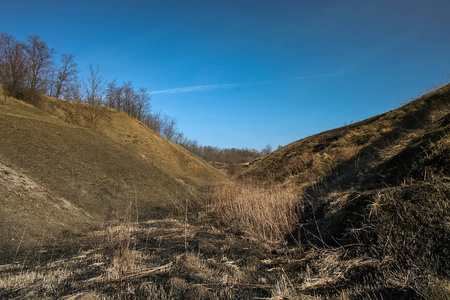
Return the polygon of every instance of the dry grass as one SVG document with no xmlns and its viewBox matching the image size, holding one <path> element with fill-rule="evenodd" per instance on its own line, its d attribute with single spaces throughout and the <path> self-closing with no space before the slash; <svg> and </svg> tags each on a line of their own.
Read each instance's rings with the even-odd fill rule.
<svg viewBox="0 0 450 300">
<path fill-rule="evenodd" d="M 430 130 L 427 126 L 434 122 L 439 123 L 450 111 L 449 95 L 450 91 L 450 85 L 411 102 L 397 109 L 357 123 L 317 134 L 295 142 L 275 151 L 269 155 L 252 164 L 240 176 L 244 178 L 264 181 L 293 182 L 306 187 L 321 182 L 326 186 L 332 180 L 338 180 L 346 173 L 363 173 L 374 164 L 376 164 L 409 147 L 412 140 L 423 135 L 424 130 Z"/>
<path fill-rule="evenodd" d="M 277 300 L 281 300 L 288 299 L 286 300 L 303 299 L 307 299 L 305 298 L 300 298 L 300 294 L 298 293 L 290 280 L 286 274 L 282 274 L 280 278 L 277 282 L 275 286 L 272 290 L 272 299 Z"/>
<path fill-rule="evenodd" d="M 216 188 L 212 190 L 209 209 L 217 215 L 224 225 L 236 232 L 241 232 L 251 237 L 261 241 L 280 242 L 289 233 L 293 230 L 298 219 L 296 213 L 296 208 L 299 202 L 299 191 L 294 185 L 286 186 L 278 186 L 274 185 L 268 187 L 235 183 L 231 183 Z"/>
<path fill-rule="evenodd" d="M 1 96 L 0 107 L 0 186 L 0 197 L 3 201 L 0 210 L 0 261 L 10 263 L 17 249 L 26 251 L 29 245 L 37 245 L 36 240 L 46 244 L 63 235 L 78 234 L 106 222 L 117 219 L 126 209 L 128 202 L 124 199 L 134 199 L 143 219 L 159 218 L 178 213 L 187 199 L 192 206 L 204 205 L 206 187 L 226 180 L 226 175 L 200 159 L 182 147 L 166 140 L 137 120 L 119 112 L 102 107 L 95 107 L 63 100 L 43 97 L 39 108 L 10 97 L 5 101 Z M 88 113 L 101 114 L 100 118 L 90 117 Z"/>
<path fill-rule="evenodd" d="M 348 249 L 311 249 L 304 251 L 297 247 L 290 249 L 284 246 L 274 247 L 263 247 L 261 242 L 250 241 L 244 236 L 237 236 L 211 229 L 212 220 L 199 224 L 190 224 L 187 239 L 190 251 L 185 252 L 184 231 L 184 220 L 180 218 L 139 223 L 125 222 L 94 234 L 100 236 L 98 245 L 72 256 L 53 260 L 45 264 L 26 266 L 19 264 L 0 266 L 0 297 L 17 299 L 218 299 L 383 299 L 393 292 L 399 297 L 417 292 L 429 299 L 444 299 L 449 295 L 448 280 L 424 277 L 420 272 L 413 273 L 409 270 L 394 270 L 389 267 L 394 259 L 379 261 L 368 256 L 348 257 Z M 218 250 L 213 253 L 203 251 L 199 245 L 207 239 Z M 374 270 L 386 270 L 374 279 L 369 279 Z M 235 240 L 229 247 L 223 247 L 230 244 L 230 236 Z"/>
<path fill-rule="evenodd" d="M 83 299 L 84 295 L 91 295 L 95 298 L 128 299 L 270 299 L 417 299 L 449 299 L 450 292 L 448 276 L 450 268 L 448 242 L 450 237 L 449 204 L 450 189 L 449 128 L 448 105 L 429 116 L 429 110 L 436 109 L 437 99 L 428 101 L 425 96 L 424 101 L 413 102 L 399 110 L 297 142 L 250 166 L 277 184 L 231 183 L 213 189 L 207 209 L 213 215 L 203 214 L 203 221 L 186 213 L 185 219 L 157 220 L 136 223 L 130 211 L 142 213 L 137 204 L 142 202 L 141 196 L 152 189 L 143 185 L 136 187 L 132 184 L 149 172 L 139 169 L 139 164 L 129 165 L 134 175 L 124 183 L 134 197 L 133 206 L 123 202 L 120 212 L 125 212 L 124 221 L 98 233 L 101 243 L 87 251 L 46 262 L 22 263 L 0 266 L 0 296 L 33 299 Z M 15 165 L 0 161 L 0 179 L 10 200 L 5 207 L 30 199 L 31 193 L 42 197 L 46 192 L 40 182 L 15 171 Z M 112 123 L 107 136 L 119 136 L 120 144 L 133 143 L 132 151 L 145 161 L 150 152 L 144 152 L 151 137 L 125 136 L 123 131 L 112 129 L 117 123 Z M 175 193 L 163 199 L 184 200 L 172 206 L 183 212 L 185 194 Z M 93 157 L 89 164 L 100 170 L 106 170 L 97 160 L 97 149 L 83 154 Z M 176 168 L 184 166 L 196 169 L 195 164 L 186 165 L 183 156 L 167 156 L 167 160 L 179 160 Z M 20 122 L 8 111 L 9 124 L 20 128 L 33 114 Z M 50 201 L 61 210 L 75 211 L 65 201 Z M 297 236 L 297 244 L 286 244 L 284 238 L 290 233 Z M 175 182 L 189 189 L 189 183 L 182 175 Z M 11 157 L 13 148 L 0 144 Z M 102 128 L 107 119 L 100 119 L 96 128 Z M 215 215 L 226 228 L 215 225 Z M 45 115 L 37 116 L 49 126 Z M 38 248 L 36 258 L 46 250 Z M 55 117 L 52 125 L 61 125 Z M 141 125 L 128 124 L 134 130 Z M 119 163 L 109 160 L 111 167 Z M 17 192 L 29 196 L 23 199 Z"/>
</svg>

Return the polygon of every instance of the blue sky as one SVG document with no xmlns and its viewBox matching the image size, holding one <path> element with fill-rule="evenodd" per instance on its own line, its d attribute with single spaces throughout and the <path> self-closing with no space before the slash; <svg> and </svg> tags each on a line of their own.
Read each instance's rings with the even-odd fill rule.
<svg viewBox="0 0 450 300">
<path fill-rule="evenodd" d="M 450 67 L 450 0 L 311 1 L 293 0 L 228 0 L 148 0 L 111 0 L 107 1 L 93 0 L 37 1 L 3 0 L 0 11 L 0 29 L 24 41 L 28 35 L 37 34 L 60 54 L 65 53 L 74 54 L 82 72 L 86 74 L 89 63 L 99 66 L 102 74 L 107 80 L 132 81 L 135 87 L 144 87 L 151 91 L 153 110 L 163 112 L 177 119 L 180 131 L 201 144 L 223 147 L 247 147 L 261 150 L 268 142 L 275 148 L 279 145 L 285 145 L 309 135 L 357 121 L 394 109 L 403 103 L 424 93 L 434 85 L 449 81 Z"/>
</svg>

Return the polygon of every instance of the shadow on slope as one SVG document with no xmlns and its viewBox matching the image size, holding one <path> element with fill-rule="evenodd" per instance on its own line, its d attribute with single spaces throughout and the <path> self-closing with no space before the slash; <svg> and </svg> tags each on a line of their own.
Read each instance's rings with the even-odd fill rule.
<svg viewBox="0 0 450 300">
<path fill-rule="evenodd" d="M 450 171 L 450 84 L 435 91 L 409 103 L 398 109 L 352 125 L 322 133 L 293 143 L 254 163 L 241 177 L 247 178 L 252 177 L 264 182 L 276 181 L 285 184 L 295 182 L 303 188 L 302 201 L 298 206 L 299 222 L 296 230 L 286 238 L 292 243 L 300 244 L 305 251 L 345 251 L 345 260 L 368 257 L 378 260 L 376 269 L 361 271 L 359 280 L 340 279 L 347 285 L 389 282 L 391 287 L 406 286 L 417 292 L 416 296 L 425 297 L 431 278 L 450 278 L 450 254 L 447 246 L 450 242 Z"/>
</svg>

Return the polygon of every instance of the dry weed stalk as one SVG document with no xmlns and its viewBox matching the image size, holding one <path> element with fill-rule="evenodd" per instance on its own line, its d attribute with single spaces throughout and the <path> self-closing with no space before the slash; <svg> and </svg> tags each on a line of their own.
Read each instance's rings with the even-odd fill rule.
<svg viewBox="0 0 450 300">
<path fill-rule="evenodd" d="M 272 298 L 270 298 L 275 300 L 280 299 L 289 299 L 287 300 L 294 299 L 301 299 L 301 296 L 297 293 L 296 289 L 289 279 L 287 275 L 286 275 L 283 270 L 283 273 L 272 290 Z"/>
<path fill-rule="evenodd" d="M 132 206 L 132 202 L 131 202 L 126 210 L 123 222 L 117 226 L 107 228 L 107 236 L 108 242 L 113 248 L 112 258 L 111 259 L 112 263 L 112 267 L 109 271 L 109 275 L 115 279 L 126 278 L 126 275 L 130 274 L 133 270 L 135 264 L 134 259 L 134 255 L 130 249 L 131 241 L 131 235 L 134 229 L 131 219 L 132 220 L 131 212 Z M 124 286 L 128 286 L 128 282 L 124 282 Z"/>
<path fill-rule="evenodd" d="M 247 185 L 236 183 L 232 183 L 212 189 L 211 201 L 209 209 L 216 214 L 221 220 L 225 224 L 235 231 L 244 233 L 259 240 L 278 242 L 282 240 L 288 233 L 292 231 L 298 220 L 296 210 L 299 200 L 299 194 L 298 190 L 294 185 L 286 186 L 275 186 L 265 187 L 253 185 Z"/>
</svg>

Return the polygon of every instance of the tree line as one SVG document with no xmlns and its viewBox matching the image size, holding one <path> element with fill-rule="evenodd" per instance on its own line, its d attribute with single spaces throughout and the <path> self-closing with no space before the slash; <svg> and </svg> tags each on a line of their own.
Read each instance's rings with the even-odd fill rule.
<svg viewBox="0 0 450 300">
<path fill-rule="evenodd" d="M 0 82 L 5 92 L 11 96 L 35 104 L 44 95 L 84 103 L 91 105 L 109 107 L 125 113 L 137 119 L 170 141 L 177 143 L 206 160 L 228 163 L 239 163 L 246 162 L 271 152 L 270 146 L 266 146 L 261 152 L 253 149 L 223 149 L 216 147 L 199 145 L 197 141 L 188 138 L 178 129 L 176 119 L 160 112 L 152 112 L 150 105 L 150 93 L 144 88 L 135 88 L 130 81 L 119 84 L 115 79 L 109 83 L 100 73 L 99 67 L 95 67 L 90 63 L 87 76 L 79 77 L 80 71 L 74 55 L 65 53 L 57 57 L 55 49 L 51 48 L 37 35 L 30 35 L 25 42 L 18 41 L 12 36 L 2 31 L 0 35 Z"/>
</svg>

